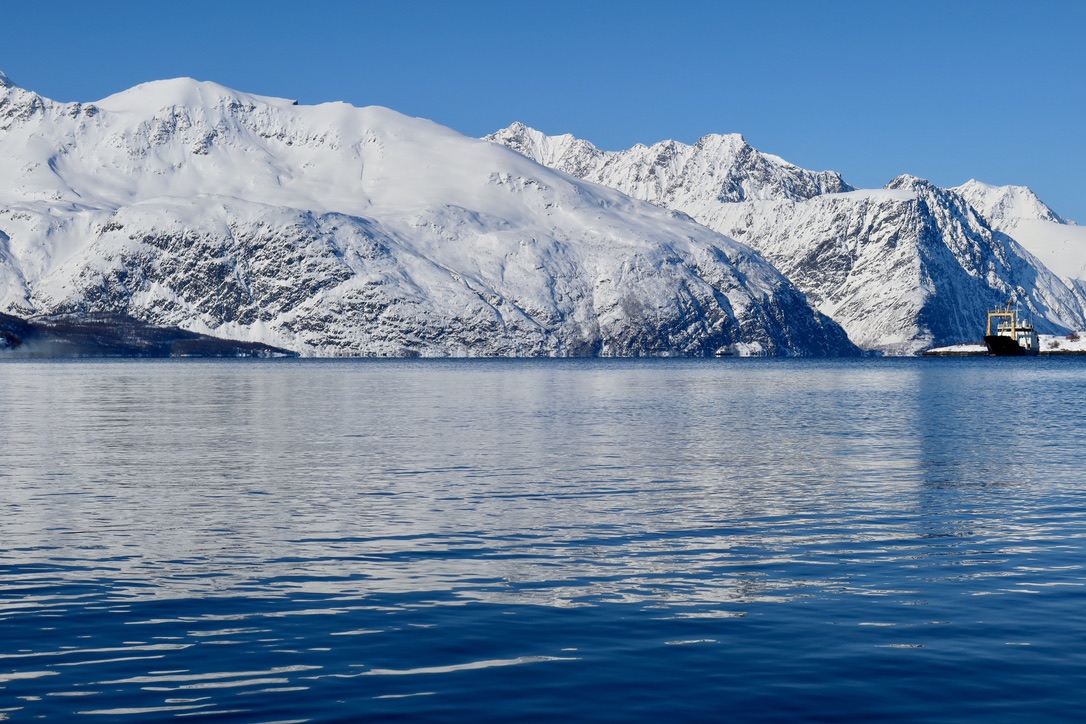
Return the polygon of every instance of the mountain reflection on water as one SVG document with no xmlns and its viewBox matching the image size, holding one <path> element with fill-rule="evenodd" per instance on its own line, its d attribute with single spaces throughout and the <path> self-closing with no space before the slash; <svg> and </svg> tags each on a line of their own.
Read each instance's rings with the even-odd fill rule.
<svg viewBox="0 0 1086 724">
<path fill-rule="evenodd" d="M 1077 456 L 1086 441 L 1074 401 L 1084 399 L 1086 364 L 1073 360 L 924 359 L 920 360 L 499 361 L 371 362 L 106 362 L 0 363 L 0 438 L 3 448 L 0 555 L 0 691 L 13 695 L 12 716 L 90 712 L 146 716 L 193 711 L 318 720 L 364 714 L 505 719 L 578 709 L 586 719 L 674 710 L 701 718 L 724 704 L 744 716 L 1011 715 L 1025 705 L 1060 718 L 1076 698 L 1060 693 L 1083 675 L 1081 472 Z M 616 684 L 632 690 L 667 678 L 684 698 L 638 691 L 636 710 L 578 688 Z M 506 672 L 527 668 L 542 678 L 530 704 L 510 690 Z M 339 688 L 360 675 L 425 684 Z M 948 683 L 947 675 L 979 662 L 988 669 Z M 178 690 L 204 695 L 178 705 Z"/>
</svg>

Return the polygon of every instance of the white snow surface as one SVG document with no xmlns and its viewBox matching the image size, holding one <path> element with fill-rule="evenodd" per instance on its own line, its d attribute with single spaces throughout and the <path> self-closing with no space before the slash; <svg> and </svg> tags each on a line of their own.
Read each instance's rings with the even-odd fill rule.
<svg viewBox="0 0 1086 724">
<path fill-rule="evenodd" d="M 854 351 L 837 325 L 813 311 L 793 285 L 750 248 L 670 211 L 559 173 L 498 145 L 463 136 L 443 126 L 378 107 L 357 108 L 343 103 L 302 106 L 189 79 L 149 82 L 93 103 L 55 103 L 11 83 L 0 80 L 0 310 L 22 315 L 78 310 L 126 312 L 147 321 L 284 346 L 311 355 L 574 355 L 705 354 L 734 345 L 779 354 L 836 354 Z"/>
<path fill-rule="evenodd" d="M 990 308 L 1012 299 L 1031 313 L 1041 331 L 1061 334 L 1086 324 L 1086 284 L 1067 277 L 1081 274 L 1083 261 L 1074 231 L 1024 187 L 991 187 L 974 181 L 956 189 L 944 189 L 907 174 L 894 179 L 883 189 L 852 189 L 836 173 L 807 171 L 750 147 L 740 136 L 706 136 L 692 147 L 671 141 L 607 153 L 571 136 L 549 137 L 518 123 L 486 137 L 554 167 L 686 214 L 705 225 L 754 247 L 804 292 L 817 309 L 842 325 L 857 346 L 889 354 L 912 354 L 931 347 L 975 338 Z M 1007 232 L 985 215 L 1016 220 Z"/>
<path fill-rule="evenodd" d="M 1006 223 L 1001 230 L 1011 236 L 1060 277 L 1070 281 L 1086 281 L 1086 227 L 1034 219 L 1016 219 Z"/>
</svg>

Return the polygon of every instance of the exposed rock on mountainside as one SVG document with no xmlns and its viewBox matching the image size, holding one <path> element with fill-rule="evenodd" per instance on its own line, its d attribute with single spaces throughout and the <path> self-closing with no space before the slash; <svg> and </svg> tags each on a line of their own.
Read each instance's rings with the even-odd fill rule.
<svg viewBox="0 0 1086 724">
<path fill-rule="evenodd" d="M 677 214 L 550 170 L 504 148 L 384 109 L 331 104 L 309 107 L 186 79 L 148 83 L 91 104 L 53 103 L 4 79 L 0 91 L 0 267 L 0 310 L 24 316 L 47 313 L 106 312 L 130 315 L 146 322 L 288 348 L 308 355 L 481 356 L 712 354 L 721 351 L 797 355 L 856 353 L 839 326 L 811 309 L 802 293 L 752 250 Z"/>
<path fill-rule="evenodd" d="M 1040 331 L 1058 333 L 1086 325 L 1084 297 L 1010 237 L 993 226 L 966 199 L 969 190 L 947 190 L 910 176 L 899 177 L 882 190 L 855 191 L 835 173 L 807 171 L 751 148 L 738 136 L 707 136 L 692 146 L 671 142 L 607 153 L 571 136 L 548 137 L 519 123 L 486 137 L 561 170 L 686 214 L 703 224 L 754 247 L 795 283 L 818 309 L 840 323 L 858 346 L 891 354 L 911 354 L 932 346 L 980 338 L 988 307 L 1013 299 L 1034 317 Z M 991 214 L 1010 205 L 977 203 Z M 1018 194 L 1019 209 L 1031 194 Z M 1052 224 L 1060 220 L 1048 209 Z"/>
</svg>

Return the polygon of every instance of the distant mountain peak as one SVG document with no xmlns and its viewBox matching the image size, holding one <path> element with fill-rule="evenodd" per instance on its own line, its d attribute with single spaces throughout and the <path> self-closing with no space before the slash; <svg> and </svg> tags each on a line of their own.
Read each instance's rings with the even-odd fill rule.
<svg viewBox="0 0 1086 724">
<path fill-rule="evenodd" d="M 996 186 L 973 179 L 952 189 L 964 197 L 975 209 L 996 226 L 1002 227 L 1019 220 L 1036 221 L 1047 221 L 1062 224 L 1070 223 L 1048 206 L 1028 187 L 1014 185 Z"/>
<path fill-rule="evenodd" d="M 487 136 L 486 140 L 505 145 L 538 162 L 581 178 L 619 189 L 637 198 L 696 215 L 700 206 L 759 200 L 802 200 L 828 193 L 854 191 L 835 171 L 814 172 L 803 169 L 777 156 L 762 153 L 753 147 L 738 133 L 704 135 L 692 145 L 673 140 L 664 140 L 651 145 L 637 144 L 625 151 L 601 151 L 587 141 L 569 135 L 549 136 L 518 123 Z"/>
<path fill-rule="evenodd" d="M 714 133 L 704 135 L 696 141 L 693 147 L 708 150 L 719 150 L 724 149 L 735 151 L 746 148 L 752 148 L 743 135 L 737 133 L 723 134 L 718 134 Z"/>
<path fill-rule="evenodd" d="M 885 188 L 890 190 L 919 191 L 934 191 L 938 189 L 936 185 L 925 179 L 909 174 L 901 174 L 886 184 Z"/>
<path fill-rule="evenodd" d="M 17 87 L 15 83 L 2 71 L 0 71 L 0 88 L 10 88 Z"/>
<path fill-rule="evenodd" d="M 505 128 L 486 136 L 484 140 L 507 147 L 539 164 L 583 178 L 587 175 L 589 169 L 600 163 L 606 154 L 588 142 L 569 134 L 550 136 L 518 121 Z"/>
</svg>

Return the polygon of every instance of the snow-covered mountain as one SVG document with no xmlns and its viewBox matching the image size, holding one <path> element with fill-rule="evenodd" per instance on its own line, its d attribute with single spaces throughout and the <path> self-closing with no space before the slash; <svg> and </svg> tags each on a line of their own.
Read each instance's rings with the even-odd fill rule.
<svg viewBox="0 0 1086 724">
<path fill-rule="evenodd" d="M 751 245 L 803 290 L 819 310 L 839 322 L 858 346 L 891 354 L 911 354 L 928 347 L 976 339 L 982 335 L 988 309 L 1012 298 L 1032 314 L 1040 332 L 1064 332 L 1086 326 L 1085 296 L 977 210 L 993 214 L 1032 208 L 1037 219 L 1046 207 L 1022 193 L 1002 202 L 992 196 L 970 195 L 977 187 L 947 191 L 915 177 L 901 176 L 880 190 L 855 190 L 833 172 L 810 172 L 752 148 L 739 136 L 706 136 L 692 146 L 671 141 L 607 153 L 569 135 L 550 137 L 517 123 L 486 138 L 581 178 L 602 183 L 649 202 L 687 214 L 708 227 Z M 1047 223 L 1063 222 L 1050 209 Z"/>
<path fill-rule="evenodd" d="M 237 92 L 215 84 L 181 79 L 144 84 L 94 103 L 57 103 L 22 88 L 0 75 L 0 310 L 22 316 L 75 311 L 124 313 L 150 323 L 275 345 L 312 355 L 586 355 L 711 354 L 721 349 L 776 354 L 848 354 L 856 351 L 838 325 L 811 309 L 802 293 L 755 252 L 676 213 L 550 169 L 496 144 L 468 138 L 439 125 L 376 107 L 358 108 L 339 103 L 310 106 Z M 789 183 L 785 164 L 773 178 Z"/>
</svg>

